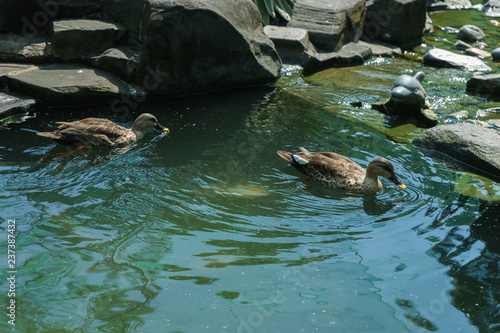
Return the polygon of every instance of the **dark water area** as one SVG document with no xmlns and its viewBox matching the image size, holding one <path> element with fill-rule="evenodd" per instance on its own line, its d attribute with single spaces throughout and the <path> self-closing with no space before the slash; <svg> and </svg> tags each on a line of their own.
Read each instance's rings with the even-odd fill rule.
<svg viewBox="0 0 500 333">
<path fill-rule="evenodd" d="M 15 219 L 16 331 L 23 332 L 411 332 L 500 332 L 499 255 L 500 209 L 497 196 L 499 183 L 445 158 L 437 158 L 411 145 L 411 140 L 422 128 L 392 123 L 367 105 L 387 99 L 393 80 L 401 74 L 423 70 L 427 75 L 423 85 L 438 117 L 463 109 L 471 111 L 498 103 L 491 99 L 464 94 L 467 72 L 426 67 L 417 61 L 394 59 L 374 59 L 362 66 L 328 70 L 309 77 L 287 75 L 273 88 L 235 90 L 185 97 L 146 105 L 127 114 L 114 114 L 110 108 L 68 109 L 37 112 L 36 117 L 0 130 L 0 199 L 1 235 L 0 251 L 7 255 L 9 220 Z M 297 151 L 300 145 L 312 151 L 335 151 L 365 166 L 375 157 L 389 158 L 407 189 L 403 190 L 384 180 L 383 191 L 373 197 L 337 191 L 315 185 L 309 189 L 304 178 L 277 155 L 275 150 Z M 128 127 L 141 112 L 151 112 L 172 131 L 167 135 L 152 131 L 125 153 L 103 150 L 81 151 L 64 158 L 54 157 L 67 149 L 31 132 L 54 129 L 56 121 L 68 121 L 90 116 L 105 117 Z M 1 259 L 0 331 L 9 331 L 8 317 L 9 289 L 7 260 Z M 352 101 L 362 101 L 362 107 L 351 107 Z"/>
</svg>

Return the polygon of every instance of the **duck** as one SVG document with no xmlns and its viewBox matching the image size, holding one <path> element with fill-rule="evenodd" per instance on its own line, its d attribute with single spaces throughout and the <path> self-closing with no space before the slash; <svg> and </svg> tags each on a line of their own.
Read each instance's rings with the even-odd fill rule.
<svg viewBox="0 0 500 333">
<path fill-rule="evenodd" d="M 333 152 L 311 152 L 302 147 L 299 147 L 300 153 L 291 153 L 286 151 L 278 150 L 277 153 L 280 157 L 286 160 L 299 171 L 306 175 L 306 179 L 308 183 L 308 188 L 312 186 L 311 180 L 327 186 L 331 188 L 357 193 L 366 194 L 373 194 L 379 192 L 383 187 L 382 183 L 378 178 L 379 176 L 384 177 L 390 180 L 400 188 L 405 189 L 407 188 L 399 179 L 396 175 L 394 168 L 391 162 L 384 158 L 376 158 L 369 163 L 366 170 L 362 168 L 359 164 L 344 156 Z"/>
<path fill-rule="evenodd" d="M 109 148 L 126 146 L 139 140 L 144 136 L 144 131 L 153 128 L 168 132 L 169 129 L 160 125 L 156 117 L 149 113 L 143 113 L 137 117 L 130 129 L 124 127 L 116 124 L 108 119 L 100 118 L 87 118 L 71 122 L 55 122 L 59 125 L 58 129 L 51 132 L 38 132 L 37 135 L 49 138 L 60 144 L 71 147 L 75 150 L 70 153 L 83 148 L 101 147 L 105 147 Z"/>
</svg>

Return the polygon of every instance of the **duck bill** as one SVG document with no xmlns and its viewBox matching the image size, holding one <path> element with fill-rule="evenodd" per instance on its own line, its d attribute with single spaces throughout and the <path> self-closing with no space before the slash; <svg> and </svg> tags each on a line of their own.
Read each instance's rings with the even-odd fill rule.
<svg viewBox="0 0 500 333">
<path fill-rule="evenodd" d="M 166 127 L 164 127 L 159 124 L 157 124 L 157 127 L 156 125 L 155 129 L 163 131 L 169 132 L 169 129 Z"/>
<path fill-rule="evenodd" d="M 406 189 L 406 186 L 399 180 L 397 176 L 393 173 L 388 179 L 390 180 L 399 187 L 403 189 Z"/>
</svg>

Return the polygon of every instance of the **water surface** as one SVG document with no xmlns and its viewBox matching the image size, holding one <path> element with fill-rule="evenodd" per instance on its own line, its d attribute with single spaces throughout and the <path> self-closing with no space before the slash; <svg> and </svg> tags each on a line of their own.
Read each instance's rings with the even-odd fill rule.
<svg viewBox="0 0 500 333">
<path fill-rule="evenodd" d="M 297 76 L 282 79 L 277 88 L 244 90 L 194 96 L 147 105 L 128 114 L 117 114 L 106 108 L 51 110 L 37 113 L 36 117 L 0 130 L 0 180 L 1 252 L 7 253 L 7 220 L 16 219 L 16 330 L 20 332 L 386 332 L 500 332 L 498 280 L 500 208 L 496 202 L 462 194 L 455 185 L 470 174 L 454 161 L 433 157 L 407 143 L 422 130 L 416 127 L 393 134 L 394 124 L 368 107 L 369 103 L 386 99 L 395 76 L 424 69 L 427 75 L 425 87 L 438 116 L 464 109 L 494 104 L 493 100 L 463 94 L 467 73 L 423 67 L 421 63 L 398 60 L 375 59 L 362 66 L 330 70 L 308 78 Z M 364 167 L 376 156 L 389 158 L 408 190 L 403 190 L 384 180 L 384 189 L 374 197 L 329 190 L 316 185 L 310 189 L 301 175 L 275 154 L 278 148 L 295 152 L 300 145 L 312 150 L 334 151 L 352 158 Z M 144 139 L 125 153 L 83 150 L 62 159 L 53 156 L 66 149 L 23 129 L 43 131 L 55 128 L 55 121 L 75 120 L 87 116 L 104 116 L 128 127 L 141 111 L 151 112 L 172 131 L 168 136 L 151 130 Z M 12 329 L 6 319 L 7 292 L 1 292 L 1 331 Z M 0 261 L 2 290 L 8 290 L 6 260 Z M 362 101 L 362 108 L 352 107 L 350 103 Z M 344 82 L 349 78 L 357 80 L 355 86 Z"/>
</svg>

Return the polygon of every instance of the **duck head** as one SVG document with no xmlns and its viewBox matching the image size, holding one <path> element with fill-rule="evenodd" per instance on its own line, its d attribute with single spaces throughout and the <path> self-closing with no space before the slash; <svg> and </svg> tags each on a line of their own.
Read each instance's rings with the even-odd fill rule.
<svg viewBox="0 0 500 333">
<path fill-rule="evenodd" d="M 370 162 L 366 170 L 366 176 L 369 178 L 376 178 L 380 176 L 384 177 L 390 180 L 399 187 L 406 190 L 406 187 L 399 179 L 396 175 L 392 163 L 387 160 L 383 158 L 377 158 Z"/>
<path fill-rule="evenodd" d="M 136 119 L 131 129 L 132 131 L 137 132 L 143 132 L 146 130 L 154 128 L 160 130 L 169 132 L 169 129 L 160 125 L 156 117 L 153 115 L 149 113 L 143 113 Z"/>
</svg>

